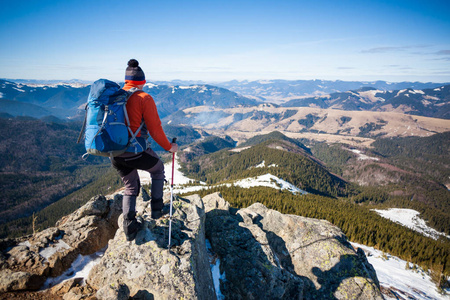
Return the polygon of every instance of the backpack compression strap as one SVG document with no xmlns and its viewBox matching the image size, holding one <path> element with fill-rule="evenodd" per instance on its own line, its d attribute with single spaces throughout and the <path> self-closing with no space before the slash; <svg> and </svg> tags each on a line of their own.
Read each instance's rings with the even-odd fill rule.
<svg viewBox="0 0 450 300">
<path fill-rule="evenodd" d="M 87 120 L 87 103 L 85 106 L 85 116 L 83 124 L 79 135 L 77 140 L 77 144 L 80 143 L 81 140 L 86 126 Z"/>
<path fill-rule="evenodd" d="M 128 130 L 131 136 L 130 141 L 130 143 L 134 145 L 139 144 L 139 143 L 137 140 L 137 134 L 140 132 L 144 125 L 144 121 L 143 120 L 137 130 L 133 133 L 133 132 L 130 127 L 130 123 L 131 124 L 129 119 L 126 107 L 126 104 L 124 104 L 124 114 L 126 119 L 127 125 Z M 136 88 L 132 88 L 126 92 L 130 93 L 129 94 L 127 101 L 135 92 L 140 91 L 142 91 Z"/>
</svg>

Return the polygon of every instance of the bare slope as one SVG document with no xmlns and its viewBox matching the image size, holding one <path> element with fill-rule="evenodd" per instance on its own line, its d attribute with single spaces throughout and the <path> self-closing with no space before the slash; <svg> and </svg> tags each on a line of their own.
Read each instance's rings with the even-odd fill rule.
<svg viewBox="0 0 450 300">
<path fill-rule="evenodd" d="M 275 131 L 279 131 L 290 137 L 299 138 L 309 138 L 331 142 L 342 141 L 352 144 L 359 143 L 368 145 L 372 142 L 374 137 L 384 137 L 429 136 L 435 133 L 450 131 L 450 120 L 408 115 L 395 112 L 349 111 L 334 109 L 325 109 L 305 107 L 301 108 L 294 107 L 290 108 L 284 108 L 266 104 L 253 107 L 240 107 L 223 109 L 207 106 L 198 106 L 183 110 L 172 122 L 191 125 L 195 127 L 201 127 L 208 132 L 216 134 L 226 134 L 239 141 L 245 140 L 255 134 L 263 134 Z"/>
</svg>

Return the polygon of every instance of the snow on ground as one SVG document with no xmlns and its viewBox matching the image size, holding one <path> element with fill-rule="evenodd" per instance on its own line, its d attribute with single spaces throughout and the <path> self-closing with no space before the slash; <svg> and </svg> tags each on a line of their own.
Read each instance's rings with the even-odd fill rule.
<svg viewBox="0 0 450 300">
<path fill-rule="evenodd" d="M 247 147 L 235 148 L 228 151 L 232 152 L 240 152 L 247 149 L 251 148 L 251 146 L 245 146 Z"/>
<path fill-rule="evenodd" d="M 178 161 L 178 157 L 176 156 L 175 162 L 174 179 L 174 185 L 182 185 L 194 182 L 194 180 L 187 177 L 180 171 L 180 165 Z M 149 173 L 145 171 L 139 170 L 138 169 L 138 173 L 141 181 L 141 184 L 150 184 L 151 182 L 151 178 Z M 166 179 L 169 183 L 170 184 L 171 183 L 172 175 L 172 161 L 169 161 L 171 162 L 165 164 L 165 171 Z"/>
<path fill-rule="evenodd" d="M 420 300 L 441 299 L 450 299 L 450 295 L 441 295 L 437 290 L 436 285 L 432 282 L 430 277 L 427 273 L 420 269 L 414 270 L 410 269 L 406 269 L 407 262 L 396 257 L 382 252 L 371 247 L 355 243 L 351 243 L 354 248 L 359 248 L 363 249 L 369 262 L 374 268 L 377 274 L 381 287 L 390 291 L 395 294 L 398 298 L 391 294 L 390 297 L 385 294 L 385 299 L 416 299 Z M 412 267 L 411 263 L 409 266 Z"/>
<path fill-rule="evenodd" d="M 444 233 L 439 232 L 434 229 L 427 226 L 425 220 L 421 219 L 419 216 L 420 213 L 414 210 L 410 209 L 390 208 L 392 209 L 384 210 L 372 209 L 376 212 L 381 216 L 390 220 L 398 223 L 404 226 L 414 230 L 428 237 L 435 239 L 438 239 L 441 235 L 450 239 L 450 237 Z"/>
<path fill-rule="evenodd" d="M 265 161 L 264 159 L 261 163 L 254 167 L 257 168 L 264 168 L 265 166 Z"/>
<path fill-rule="evenodd" d="M 350 151 L 358 155 L 358 160 L 374 160 L 378 161 L 379 159 L 375 157 L 371 157 L 364 154 L 363 154 L 361 150 L 355 149 L 350 149 Z"/>
<path fill-rule="evenodd" d="M 20 92 L 25 92 L 25 90 L 14 87 L 12 88 Z"/>
<path fill-rule="evenodd" d="M 262 168 L 266 167 L 265 163 L 265 160 L 262 161 L 262 162 L 254 167 L 250 167 L 249 169 L 256 168 Z M 272 167 L 278 167 L 278 165 L 274 164 L 272 164 L 268 166 L 267 167 L 271 168 Z"/>
<path fill-rule="evenodd" d="M 220 281 L 224 281 L 226 280 L 225 276 L 225 272 L 221 274 L 220 271 L 220 260 L 217 256 L 212 250 L 212 247 L 208 239 L 206 239 L 206 244 L 207 252 L 209 257 L 210 267 L 213 279 L 214 286 L 216 293 L 217 299 L 220 300 L 224 300 L 225 298 L 220 289 Z"/>
<path fill-rule="evenodd" d="M 363 97 L 370 100 L 372 102 L 384 102 L 385 100 L 385 99 L 381 97 L 377 97 L 374 95 L 381 93 L 383 93 L 383 91 L 379 90 L 368 90 L 370 91 L 358 92 L 362 97 Z"/>
<path fill-rule="evenodd" d="M 307 192 L 300 189 L 290 183 L 270 174 L 261 175 L 256 177 L 248 178 L 236 181 L 234 183 L 235 186 L 246 188 L 261 186 L 271 187 L 275 189 L 279 189 L 283 190 L 286 189 L 294 194 L 300 193 L 301 194 L 307 194 Z"/>
<path fill-rule="evenodd" d="M 299 193 L 302 194 L 307 194 L 307 192 L 300 189 L 290 183 L 270 174 L 266 174 L 260 176 L 239 180 L 233 183 L 236 186 L 247 188 L 261 186 L 271 187 L 277 189 L 286 189 L 295 194 Z M 195 182 L 195 180 L 188 178 L 180 171 L 180 167 L 177 155 L 175 160 L 174 181 L 174 194 L 188 193 L 210 188 L 203 181 L 198 185 L 190 185 L 186 186 L 187 184 L 191 184 Z M 166 185 L 166 189 L 169 189 L 172 178 L 172 163 L 171 161 L 165 165 L 166 180 L 170 183 Z M 139 170 L 138 173 L 142 184 L 150 184 L 151 182 L 150 174 L 147 172 Z M 266 166 L 264 160 L 260 165 L 257 166 L 258 168 Z M 233 184 L 224 184 L 224 186 L 230 186 Z M 271 165 L 268 167 L 274 167 L 277 165 Z"/>
<path fill-rule="evenodd" d="M 95 265 L 100 262 L 101 259 L 106 250 L 106 247 L 93 254 L 84 256 L 80 255 L 77 258 L 72 264 L 70 268 L 66 270 L 63 274 L 57 277 L 49 277 L 44 284 L 42 289 L 47 289 L 52 287 L 60 283 L 72 278 L 83 278 L 83 284 L 88 276 L 90 271 L 93 267 Z"/>
<path fill-rule="evenodd" d="M 401 94 L 407 91 L 407 89 L 401 89 L 403 90 L 399 90 L 396 96 L 397 97 Z"/>
<path fill-rule="evenodd" d="M 54 254 L 62 249 L 70 249 L 70 246 L 62 240 L 60 239 L 55 243 L 48 246 L 49 247 L 44 248 L 41 250 L 39 252 L 40 255 L 45 258 L 45 261 L 48 261 L 48 257 L 49 258 Z"/>
<path fill-rule="evenodd" d="M 421 90 L 413 90 L 409 92 L 412 94 L 424 94 L 426 93 Z"/>
<path fill-rule="evenodd" d="M 149 82 L 145 84 L 145 87 L 151 88 L 159 86 L 153 83 Z"/>
</svg>

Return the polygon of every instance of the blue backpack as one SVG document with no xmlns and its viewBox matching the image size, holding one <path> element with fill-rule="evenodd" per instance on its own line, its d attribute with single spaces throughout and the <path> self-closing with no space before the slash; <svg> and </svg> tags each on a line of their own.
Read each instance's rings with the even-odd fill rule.
<svg viewBox="0 0 450 300">
<path fill-rule="evenodd" d="M 117 83 L 106 79 L 99 79 L 92 84 L 85 109 L 86 113 L 84 123 L 77 142 L 78 144 L 82 137 L 84 131 L 85 140 L 85 147 L 87 152 L 83 157 L 89 154 L 110 157 L 114 157 L 126 152 L 131 152 L 138 153 L 146 150 L 148 145 L 145 137 L 135 137 L 144 127 L 143 121 L 137 131 L 133 133 L 129 126 L 129 121 L 126 106 L 127 101 L 132 94 L 139 90 L 135 88 L 128 91 L 122 90 Z"/>
</svg>

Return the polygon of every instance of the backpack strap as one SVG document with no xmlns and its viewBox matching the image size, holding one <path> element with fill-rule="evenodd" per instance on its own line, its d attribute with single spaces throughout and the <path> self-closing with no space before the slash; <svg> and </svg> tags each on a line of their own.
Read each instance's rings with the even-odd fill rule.
<svg viewBox="0 0 450 300">
<path fill-rule="evenodd" d="M 134 145 L 138 144 L 137 137 L 137 135 L 141 130 L 145 124 L 143 120 L 137 130 L 134 132 L 131 130 L 130 125 L 131 124 L 129 118 L 126 107 L 126 102 L 124 105 L 124 113 L 127 124 L 127 127 L 129 132 L 131 136 L 130 141 L 130 143 Z M 133 87 L 127 91 L 129 95 L 128 96 L 126 100 L 128 101 L 128 100 L 135 92 L 142 91 L 135 87 Z"/>
</svg>

